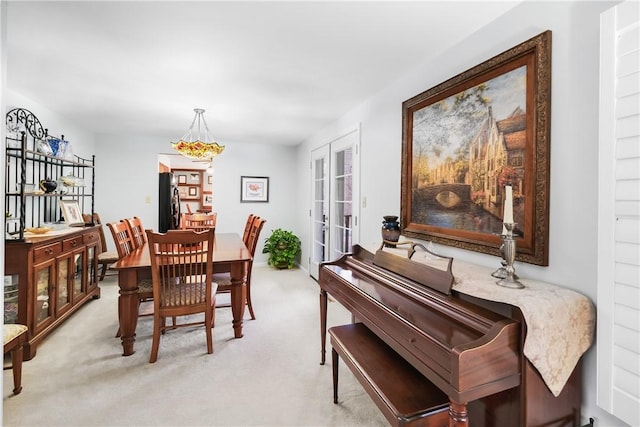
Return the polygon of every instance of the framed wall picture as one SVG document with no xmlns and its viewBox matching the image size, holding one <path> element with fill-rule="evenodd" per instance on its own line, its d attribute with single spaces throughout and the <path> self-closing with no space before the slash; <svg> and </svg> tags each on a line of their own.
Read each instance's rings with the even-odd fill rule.
<svg viewBox="0 0 640 427">
<path fill-rule="evenodd" d="M 183 174 L 177 174 L 177 181 L 179 185 L 182 185 L 187 184 L 187 175 Z"/>
<path fill-rule="evenodd" d="M 202 201 L 202 205 L 206 207 L 211 207 L 213 198 L 212 194 L 208 193 L 209 194 L 205 193 L 203 195 Z"/>
<path fill-rule="evenodd" d="M 62 213 L 64 219 L 67 225 L 84 225 L 84 220 L 78 202 L 74 200 L 63 200 L 59 202 Z"/>
<path fill-rule="evenodd" d="M 187 184 L 190 185 L 200 185 L 201 181 L 201 172 L 199 171 L 192 171 L 187 174 Z"/>
<path fill-rule="evenodd" d="M 551 32 L 547 31 L 404 102 L 402 108 L 401 230 L 403 235 L 499 256 L 506 186 L 513 187 L 513 210 L 517 247 L 516 260 L 538 265 L 548 265 L 550 96 L 551 70 Z"/>
<path fill-rule="evenodd" d="M 178 189 L 179 195 L 182 200 L 195 200 L 200 199 L 200 186 L 192 186 L 186 185 L 184 186 L 179 186 Z"/>
<path fill-rule="evenodd" d="M 241 176 L 241 202 L 269 202 L 269 178 L 267 177 Z"/>
</svg>

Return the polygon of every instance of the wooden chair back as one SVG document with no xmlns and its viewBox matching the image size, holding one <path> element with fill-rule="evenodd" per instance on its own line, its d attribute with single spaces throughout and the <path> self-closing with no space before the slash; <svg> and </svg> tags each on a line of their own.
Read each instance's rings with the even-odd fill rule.
<svg viewBox="0 0 640 427">
<path fill-rule="evenodd" d="M 135 250 L 134 242 L 130 233 L 129 227 L 126 222 L 122 221 L 118 223 L 109 223 L 108 226 L 111 232 L 118 254 L 119 258 L 121 258 L 127 255 Z"/>
<path fill-rule="evenodd" d="M 266 222 L 266 219 L 262 219 L 259 217 L 254 217 L 247 242 L 245 244 L 250 252 L 253 259 L 258 242 L 260 233 L 263 227 Z"/>
<path fill-rule="evenodd" d="M 99 235 L 101 244 L 100 245 L 100 253 L 107 252 L 107 246 L 106 239 L 103 226 L 100 218 L 97 212 L 92 214 L 94 215 L 88 214 L 83 214 L 83 219 L 86 225 L 92 222 L 96 225 L 100 225 L 99 230 Z"/>
<path fill-rule="evenodd" d="M 188 230 L 170 230 L 166 233 L 156 233 L 150 230 L 146 231 L 150 255 L 153 286 L 154 314 L 154 334 L 150 362 L 154 363 L 157 358 L 160 335 L 164 330 L 185 326 L 204 324 L 206 328 L 208 353 L 213 353 L 212 327 L 214 321 L 215 293 L 218 286 L 212 282 L 213 266 L 212 262 L 214 241 L 214 228 L 199 232 Z M 205 313 L 205 321 L 176 324 L 167 327 L 164 320 L 168 317 L 184 316 L 196 313 Z"/>
<path fill-rule="evenodd" d="M 194 214 L 182 214 L 181 227 L 182 229 L 187 230 L 202 231 L 210 229 L 215 229 L 216 224 L 217 220 L 217 213 L 206 214 L 200 213 Z"/>
<path fill-rule="evenodd" d="M 142 246 L 148 241 L 146 235 L 141 219 L 136 216 L 132 218 L 127 218 L 121 221 L 126 222 L 129 228 L 133 243 L 135 249 Z"/>
<path fill-rule="evenodd" d="M 253 222 L 253 220 L 256 216 L 252 214 L 249 214 L 246 222 L 245 227 L 243 234 L 243 241 L 245 244 L 247 246 L 250 233 Z"/>
</svg>

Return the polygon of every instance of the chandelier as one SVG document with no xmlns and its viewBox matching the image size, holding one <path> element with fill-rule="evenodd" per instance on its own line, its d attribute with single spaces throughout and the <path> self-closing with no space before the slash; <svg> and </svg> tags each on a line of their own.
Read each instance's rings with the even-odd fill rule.
<svg viewBox="0 0 640 427">
<path fill-rule="evenodd" d="M 187 131 L 178 142 L 171 142 L 173 148 L 186 157 L 193 160 L 206 161 L 211 161 L 217 155 L 223 152 L 225 146 L 220 145 L 209 138 L 209 130 L 203 115 L 205 109 L 194 108 L 195 116 L 191 125 Z M 212 142 L 208 142 L 210 139 Z"/>
</svg>

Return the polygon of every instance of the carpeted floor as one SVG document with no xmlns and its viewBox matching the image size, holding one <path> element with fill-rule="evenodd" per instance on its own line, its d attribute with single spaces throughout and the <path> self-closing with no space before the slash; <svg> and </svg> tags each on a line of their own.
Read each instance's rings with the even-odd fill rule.
<svg viewBox="0 0 640 427">
<path fill-rule="evenodd" d="M 318 285 L 302 270 L 280 270 L 254 266 L 252 289 L 256 320 L 251 320 L 246 311 L 243 339 L 233 339 L 230 308 L 217 309 L 214 333 L 214 354 L 207 355 L 203 328 L 183 329 L 168 332 L 161 340 L 158 362 L 148 364 L 153 321 L 151 317 L 141 318 L 137 328 L 136 354 L 123 358 L 120 339 L 114 337 L 117 330 L 117 285 L 115 277 L 108 277 L 101 283 L 102 298 L 88 303 L 62 325 L 39 346 L 36 357 L 23 364 L 23 392 L 13 397 L 11 370 L 3 371 L 3 426 L 357 426 L 385 426 L 386 421 L 347 368 L 341 363 L 340 380 L 340 404 L 333 404 L 332 391 L 330 345 L 325 366 L 320 365 Z M 349 323 L 350 313 L 333 301 L 329 307 L 329 325 Z"/>
</svg>

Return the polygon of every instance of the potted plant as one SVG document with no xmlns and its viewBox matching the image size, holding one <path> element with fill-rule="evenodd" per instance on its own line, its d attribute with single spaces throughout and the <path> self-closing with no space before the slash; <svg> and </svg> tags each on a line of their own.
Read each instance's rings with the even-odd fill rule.
<svg viewBox="0 0 640 427">
<path fill-rule="evenodd" d="M 262 253 L 269 253 L 268 264 L 277 268 L 282 269 L 286 268 L 290 269 L 294 267 L 296 259 L 301 252 L 301 242 L 299 238 L 290 231 L 283 230 L 279 228 L 272 231 L 271 235 L 265 239 L 265 244 Z"/>
</svg>

